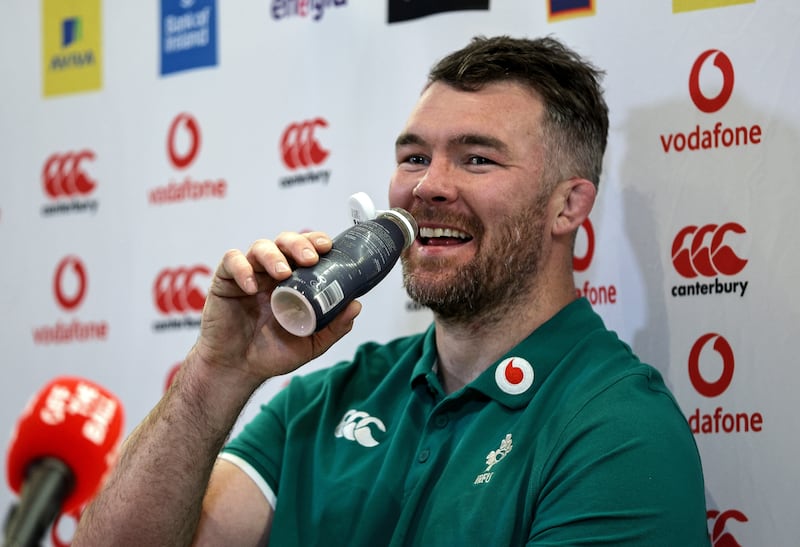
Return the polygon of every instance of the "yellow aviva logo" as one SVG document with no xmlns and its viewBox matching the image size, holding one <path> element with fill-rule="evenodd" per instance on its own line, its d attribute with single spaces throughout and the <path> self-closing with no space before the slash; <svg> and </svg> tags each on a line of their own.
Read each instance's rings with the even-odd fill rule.
<svg viewBox="0 0 800 547">
<path fill-rule="evenodd" d="M 102 85 L 101 16 L 100 0 L 42 0 L 42 11 L 43 93 L 45 97 L 78 92 L 100 89 Z"/>
<path fill-rule="evenodd" d="M 755 3 L 755 0 L 672 0 L 672 9 L 673 13 L 686 12 L 696 10 L 716 8 L 742 4 L 751 3 Z"/>
</svg>

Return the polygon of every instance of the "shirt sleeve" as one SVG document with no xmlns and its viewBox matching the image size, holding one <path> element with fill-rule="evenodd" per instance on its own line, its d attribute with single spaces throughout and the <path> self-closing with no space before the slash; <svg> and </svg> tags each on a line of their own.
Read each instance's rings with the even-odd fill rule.
<svg viewBox="0 0 800 547">
<path fill-rule="evenodd" d="M 706 521 L 705 496 L 700 458 L 692 434 L 684 417 L 663 384 L 654 385 L 645 373 L 626 376 L 600 392 L 574 413 L 550 453 L 541 478 L 541 495 L 537 503 L 528 545 L 537 547 L 562 545 L 667 546 L 709 546 Z"/>
</svg>

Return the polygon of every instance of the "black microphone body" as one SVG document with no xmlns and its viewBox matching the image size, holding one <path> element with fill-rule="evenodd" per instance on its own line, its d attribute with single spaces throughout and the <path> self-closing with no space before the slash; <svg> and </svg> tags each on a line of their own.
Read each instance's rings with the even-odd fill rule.
<svg viewBox="0 0 800 547">
<path fill-rule="evenodd" d="M 39 547 L 45 533 L 55 520 L 61 510 L 63 502 L 74 486 L 75 482 L 74 474 L 65 463 L 55 457 L 46 457 L 32 462 L 26 472 L 26 478 L 22 488 L 19 503 L 12 507 L 7 518 L 4 529 L 5 534 L 4 547 Z"/>
</svg>

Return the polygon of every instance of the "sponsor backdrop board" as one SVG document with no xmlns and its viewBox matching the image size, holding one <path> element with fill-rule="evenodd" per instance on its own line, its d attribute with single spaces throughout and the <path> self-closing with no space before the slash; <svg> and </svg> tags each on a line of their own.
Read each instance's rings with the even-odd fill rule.
<svg viewBox="0 0 800 547">
<path fill-rule="evenodd" d="M 633 7 L 618 1 L 245 0 L 223 4 L 215 0 L 163 0 L 145 3 L 92 0 L 9 0 L 0 8 L 10 25 L 1 33 L 0 141 L 5 175 L 0 190 L 0 246 L 2 250 L 0 340 L 5 380 L 0 383 L 0 421 L 8 435 L 32 395 L 57 375 L 77 375 L 102 385 L 121 398 L 128 433 L 160 397 L 171 374 L 195 340 L 210 275 L 224 251 L 285 230 L 323 229 L 335 235 L 348 225 L 347 196 L 367 191 L 381 208 L 386 206 L 388 180 L 394 164 L 393 144 L 433 62 L 475 34 L 557 35 L 605 70 L 612 130 L 596 208 L 579 233 L 575 254 L 576 288 L 642 357 L 663 372 L 696 435 L 706 474 L 709 531 L 715 545 L 793 545 L 800 530 L 793 511 L 800 429 L 793 410 L 800 378 L 794 351 L 800 315 L 794 209 L 800 201 L 800 106 L 800 50 L 795 46 L 800 4 L 787 0 L 657 0 Z M 383 341 L 425 328 L 432 317 L 408 301 L 397 270 L 363 300 L 364 310 L 350 336 L 297 374 L 345 360 L 363 340 Z M 245 410 L 244 420 L 286 383 L 285 377 L 268 382 Z M 55 535 L 68 542 L 71 516 L 56 526 Z M 8 487 L 0 489 L 2 511 L 16 498 Z"/>
</svg>

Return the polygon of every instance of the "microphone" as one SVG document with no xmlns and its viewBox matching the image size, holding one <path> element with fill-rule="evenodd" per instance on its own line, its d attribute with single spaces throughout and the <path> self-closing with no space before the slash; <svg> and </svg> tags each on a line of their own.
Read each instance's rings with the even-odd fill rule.
<svg viewBox="0 0 800 547">
<path fill-rule="evenodd" d="M 91 499 L 115 462 L 123 427 L 123 411 L 120 401 L 104 388 L 85 379 L 74 377 L 60 377 L 50 382 L 28 403 L 13 432 L 7 458 L 7 479 L 12 490 L 20 496 L 19 503 L 12 507 L 5 523 L 5 536 L 4 547 L 38 546 L 45 532 L 60 512 L 68 513 L 77 511 Z"/>
</svg>

